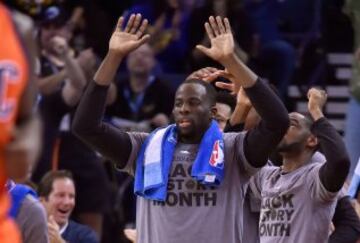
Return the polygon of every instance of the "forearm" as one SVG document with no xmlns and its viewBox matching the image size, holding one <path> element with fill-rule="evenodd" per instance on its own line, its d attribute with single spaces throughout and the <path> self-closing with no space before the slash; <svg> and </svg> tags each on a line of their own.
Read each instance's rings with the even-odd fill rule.
<svg viewBox="0 0 360 243">
<path fill-rule="evenodd" d="M 236 80 L 238 80 L 241 86 L 245 88 L 247 88 L 251 87 L 257 82 L 258 76 L 243 63 L 235 53 L 233 53 L 233 54 L 228 57 L 227 57 L 222 60 L 220 60 L 220 63 L 226 68 L 228 72 L 232 74 Z"/>
<path fill-rule="evenodd" d="M 72 131 L 83 141 L 91 147 L 99 152 L 106 157 L 117 164 L 117 167 L 121 168 L 125 166 L 131 151 L 131 146 L 130 139 L 127 133 L 123 132 L 108 124 L 102 122 L 108 89 L 108 86 L 99 85 L 94 82 L 91 82 L 84 93 L 79 105 L 76 111 L 73 123 L 72 124 Z"/>
<path fill-rule="evenodd" d="M 229 122 L 231 126 L 234 126 L 241 123 L 244 123 L 247 116 L 251 108 L 252 107 L 245 104 L 243 104 L 237 103 L 237 104 L 232 114 L 231 115 L 230 120 Z"/>
<path fill-rule="evenodd" d="M 346 151 L 345 145 L 341 137 L 333 126 L 328 122 L 326 118 L 321 118 L 313 123 L 312 131 L 317 138 L 318 138 L 321 149 L 325 157 L 327 162 L 322 166 L 319 173 L 320 179 L 322 183 L 327 190 L 331 192 L 336 192 L 340 190 L 344 183 L 346 178 L 349 171 L 350 163 L 349 158 Z"/>
<path fill-rule="evenodd" d="M 82 69 L 76 60 L 72 57 L 67 54 L 64 59 L 65 63 L 65 69 L 67 70 L 67 74 L 70 81 L 71 86 L 78 90 L 82 91 L 84 88 L 86 84 L 86 79 L 84 73 Z"/>
<path fill-rule="evenodd" d="M 253 166 L 258 167 L 265 165 L 268 159 L 269 154 L 274 150 L 285 134 L 289 126 L 289 119 L 287 111 L 284 105 L 279 98 L 260 78 L 253 87 L 245 89 L 245 91 L 255 109 L 261 118 L 260 124 L 256 127 L 248 132 L 245 138 L 244 150 L 246 157 Z"/>
<path fill-rule="evenodd" d="M 123 58 L 116 55 L 114 55 L 110 52 L 108 52 L 108 53 L 104 59 L 95 75 L 94 80 L 96 84 L 104 86 L 109 86 L 113 80 L 116 74 L 118 68 Z"/>
<path fill-rule="evenodd" d="M 59 86 L 63 80 L 67 77 L 66 72 L 65 70 L 61 70 L 61 71 L 57 73 L 46 77 L 40 78 L 37 79 L 37 86 L 38 86 L 41 93 L 47 95 L 48 95 L 54 92 Z"/>
</svg>

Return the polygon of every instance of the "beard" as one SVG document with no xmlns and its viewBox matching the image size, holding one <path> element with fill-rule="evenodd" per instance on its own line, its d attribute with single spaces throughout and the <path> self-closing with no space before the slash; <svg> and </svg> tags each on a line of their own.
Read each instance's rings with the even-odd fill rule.
<svg viewBox="0 0 360 243">
<path fill-rule="evenodd" d="M 303 143 L 302 141 L 298 141 L 290 143 L 286 143 L 285 141 L 281 141 L 277 147 L 276 150 L 278 153 L 285 153 L 298 152 L 302 150 L 303 148 Z"/>
</svg>

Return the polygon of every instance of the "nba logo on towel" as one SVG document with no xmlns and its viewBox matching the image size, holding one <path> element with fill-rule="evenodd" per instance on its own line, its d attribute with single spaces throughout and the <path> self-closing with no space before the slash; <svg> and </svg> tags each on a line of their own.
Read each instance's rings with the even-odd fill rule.
<svg viewBox="0 0 360 243">
<path fill-rule="evenodd" d="M 222 169 L 224 165 L 224 159 L 223 146 L 223 142 L 219 140 L 217 140 L 214 144 L 211 156 L 209 162 L 211 166 L 216 167 Z"/>
</svg>

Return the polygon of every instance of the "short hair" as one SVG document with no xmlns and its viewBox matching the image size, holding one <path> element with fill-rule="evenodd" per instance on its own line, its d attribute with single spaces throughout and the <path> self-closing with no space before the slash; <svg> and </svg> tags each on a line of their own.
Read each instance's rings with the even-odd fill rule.
<svg viewBox="0 0 360 243">
<path fill-rule="evenodd" d="M 231 111 L 234 111 L 236 104 L 236 98 L 228 92 L 224 91 L 219 91 L 218 93 L 217 91 L 216 102 L 216 103 L 220 103 L 225 104 L 231 107 Z"/>
<path fill-rule="evenodd" d="M 209 83 L 205 81 L 198 79 L 187 79 L 189 80 L 185 80 L 180 86 L 184 84 L 198 84 L 202 86 L 206 89 L 206 97 L 207 97 L 209 101 L 211 106 L 215 106 L 216 102 L 216 99 L 217 93 L 215 89 L 212 84 Z"/>
<path fill-rule="evenodd" d="M 66 170 L 60 170 L 56 171 L 50 171 L 45 174 L 42 178 L 38 186 L 38 193 L 39 197 L 43 197 L 48 198 L 53 189 L 53 184 L 55 180 L 60 179 L 69 179 L 74 182 L 74 180 L 71 172 Z"/>
<path fill-rule="evenodd" d="M 299 113 L 302 114 L 304 117 L 304 123 L 311 133 L 312 129 L 312 128 L 314 121 L 310 114 L 308 113 Z"/>
</svg>

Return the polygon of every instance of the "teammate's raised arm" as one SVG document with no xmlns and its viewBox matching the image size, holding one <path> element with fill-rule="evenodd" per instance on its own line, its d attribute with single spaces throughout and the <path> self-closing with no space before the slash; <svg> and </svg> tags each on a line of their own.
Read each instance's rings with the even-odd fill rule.
<svg viewBox="0 0 360 243">
<path fill-rule="evenodd" d="M 106 99 L 109 87 L 123 58 L 129 53 L 137 48 L 149 39 L 149 35 L 143 35 L 147 26 L 147 20 L 142 18 L 140 14 L 132 14 L 124 28 L 123 27 L 124 18 L 120 17 L 109 42 L 109 48 L 108 53 L 102 63 L 94 77 L 94 81 L 89 84 L 81 100 L 76 112 L 72 126 L 73 132 L 81 139 L 90 146 L 114 162 L 121 168 L 125 166 L 131 151 L 131 146 L 130 139 L 127 133 L 122 132 L 109 124 L 102 122 L 103 115 L 106 103 Z"/>
</svg>

